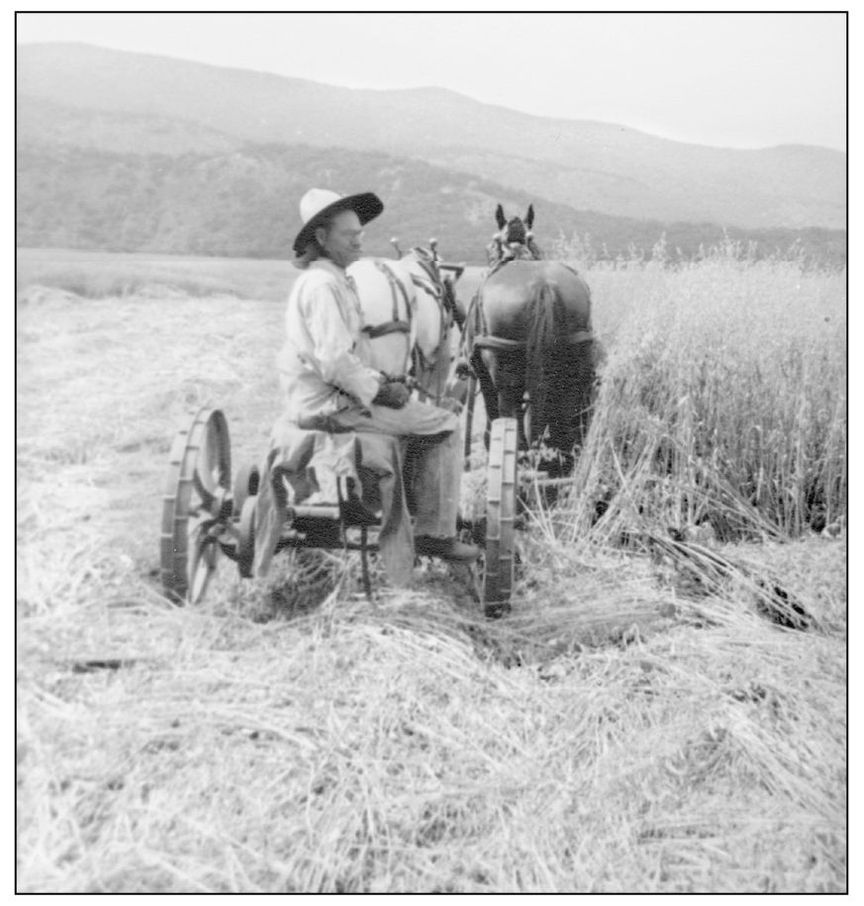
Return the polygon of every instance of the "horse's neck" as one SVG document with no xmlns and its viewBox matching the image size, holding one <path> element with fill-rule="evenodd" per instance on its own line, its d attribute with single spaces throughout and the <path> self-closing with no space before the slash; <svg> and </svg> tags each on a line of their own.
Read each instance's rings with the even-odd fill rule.
<svg viewBox="0 0 864 906">
<path fill-rule="evenodd" d="M 415 311 L 416 323 L 416 345 L 427 362 L 434 363 L 440 354 L 445 326 L 445 317 L 441 301 L 422 286 L 417 286 L 416 291 L 416 307 Z"/>
<path fill-rule="evenodd" d="M 444 314 L 440 298 L 441 289 L 435 285 L 429 272 L 415 256 L 409 254 L 399 261 L 403 275 L 413 290 L 414 305 L 413 310 L 416 332 L 415 344 L 420 350 L 423 357 L 430 361 L 434 359 L 437 349 L 441 342 L 442 322 Z"/>
<path fill-rule="evenodd" d="M 488 254 L 489 274 L 493 273 L 506 264 L 514 260 L 541 260 L 542 256 L 534 243 L 511 243 L 505 245 L 499 250 L 494 244 L 487 247 Z"/>
</svg>

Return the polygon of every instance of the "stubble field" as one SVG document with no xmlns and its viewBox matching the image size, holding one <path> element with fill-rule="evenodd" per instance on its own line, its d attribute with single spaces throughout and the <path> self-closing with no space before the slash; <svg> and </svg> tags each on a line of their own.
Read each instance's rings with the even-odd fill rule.
<svg viewBox="0 0 864 906">
<path fill-rule="evenodd" d="M 240 583 L 225 565 L 213 594 L 197 609 L 171 607 L 157 585 L 161 499 L 171 440 L 200 405 L 216 405 L 228 415 L 235 464 L 262 456 L 280 404 L 273 360 L 281 341 L 282 305 L 293 273 L 285 263 L 95 255 L 45 251 L 20 252 L 17 321 L 18 890 L 22 891 L 223 892 L 843 891 L 846 886 L 846 276 L 804 270 L 793 261 L 746 262 L 727 252 L 679 270 L 635 263 L 589 270 L 597 326 L 609 351 L 591 432 L 570 489 L 554 508 L 534 509 L 520 543 L 522 565 L 509 618 L 485 622 L 465 576 L 423 562 L 408 593 L 380 587 L 374 607 L 360 595 L 354 561 L 283 562 L 269 579 Z M 482 493 L 479 467 L 465 482 L 466 508 Z M 670 530 L 694 543 L 669 547 Z M 479 275 L 470 273 L 461 292 L 468 296 Z"/>
</svg>

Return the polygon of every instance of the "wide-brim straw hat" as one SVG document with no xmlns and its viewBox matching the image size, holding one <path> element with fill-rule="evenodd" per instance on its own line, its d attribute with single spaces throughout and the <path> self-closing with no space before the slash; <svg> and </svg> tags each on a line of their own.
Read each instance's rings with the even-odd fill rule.
<svg viewBox="0 0 864 906">
<path fill-rule="evenodd" d="M 371 192 L 360 193 L 348 196 L 342 196 L 331 190 L 312 188 L 304 195 L 300 202 L 300 213 L 303 226 L 292 245 L 296 255 L 301 255 L 314 236 L 315 229 L 323 224 L 328 216 L 345 210 L 354 210 L 363 226 L 381 214 L 384 206 L 378 196 Z"/>
</svg>

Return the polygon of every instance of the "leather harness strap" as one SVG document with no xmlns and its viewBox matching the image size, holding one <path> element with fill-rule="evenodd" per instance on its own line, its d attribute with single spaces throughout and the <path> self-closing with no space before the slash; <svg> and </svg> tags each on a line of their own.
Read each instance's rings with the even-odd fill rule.
<svg viewBox="0 0 864 906">
<path fill-rule="evenodd" d="M 416 287 L 422 289 L 435 298 L 436 300 L 440 298 L 441 293 L 431 281 L 426 281 L 414 274 L 411 274 L 411 281 Z"/>
<path fill-rule="evenodd" d="M 526 342 L 508 339 L 488 334 L 473 337 L 473 346 L 501 351 L 508 351 L 526 347 Z M 567 335 L 566 342 L 573 345 L 593 340 L 593 333 L 588 330 L 577 330 Z"/>
<path fill-rule="evenodd" d="M 415 345 L 412 353 L 415 373 L 418 377 L 423 374 L 434 370 L 454 319 L 454 312 L 439 276 L 430 264 L 418 254 L 414 258 L 427 276 L 428 281 L 412 273 L 411 277 L 412 283 L 432 297 L 438 305 L 440 315 L 439 322 L 439 339 L 432 354 L 433 359 L 428 359 L 419 345 Z M 439 371 L 436 392 L 434 396 L 428 391 L 418 388 L 422 397 L 431 398 L 438 404 L 443 392 L 443 383 L 446 376 Z"/>
<path fill-rule="evenodd" d="M 411 278 L 413 283 L 433 296 L 451 320 L 459 320 L 454 298 L 445 290 L 444 283 L 437 266 L 424 259 L 421 254 L 416 254 L 415 259 L 417 263 L 429 278 L 427 282 L 412 274 Z M 421 253 L 421 249 L 414 249 L 415 253 Z M 456 268 L 461 275 L 462 268 Z"/>
<path fill-rule="evenodd" d="M 396 277 L 390 268 L 385 265 L 382 261 L 374 260 L 375 266 L 386 276 L 391 290 L 392 300 L 392 320 L 378 325 L 367 325 L 362 328 L 363 332 L 367 334 L 371 340 L 392 333 L 401 333 L 410 334 L 411 328 L 411 308 L 410 301 L 404 286 Z M 400 319 L 399 302 L 400 295 L 404 302 L 407 320 Z"/>
<path fill-rule="evenodd" d="M 427 275 L 430 283 L 430 291 L 437 296 L 441 294 L 438 288 L 440 284 L 440 279 L 431 265 L 426 259 L 423 254 L 423 250 L 416 248 L 414 250 L 416 262 Z M 412 280 L 418 285 L 422 285 L 414 275 L 412 275 Z"/>
</svg>

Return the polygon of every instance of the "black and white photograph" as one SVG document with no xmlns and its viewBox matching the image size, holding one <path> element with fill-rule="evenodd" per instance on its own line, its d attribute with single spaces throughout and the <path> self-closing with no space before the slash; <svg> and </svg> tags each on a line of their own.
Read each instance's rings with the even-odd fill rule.
<svg viewBox="0 0 864 906">
<path fill-rule="evenodd" d="M 20 894 L 848 894 L 848 295 L 848 10 L 698 10 L 331 12 L 16 11 L 14 15 L 16 892 Z"/>
</svg>

